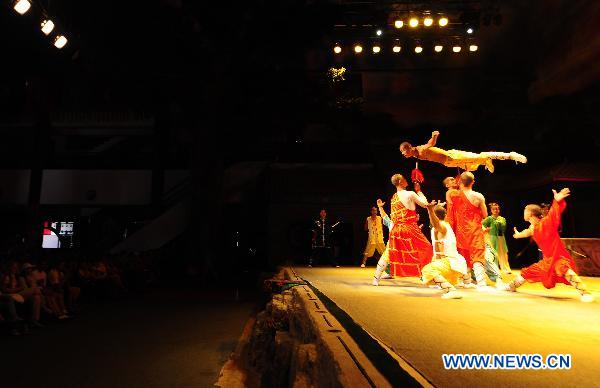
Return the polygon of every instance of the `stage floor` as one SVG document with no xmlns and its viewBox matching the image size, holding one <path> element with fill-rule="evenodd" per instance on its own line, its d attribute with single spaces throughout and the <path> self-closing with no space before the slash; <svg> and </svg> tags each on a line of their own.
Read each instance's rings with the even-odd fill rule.
<svg viewBox="0 0 600 388">
<path fill-rule="evenodd" d="M 295 272 L 327 296 L 373 336 L 387 345 L 434 385 L 439 387 L 472 386 L 492 387 L 571 386 L 600 387 L 600 278 L 582 277 L 596 300 L 592 303 L 581 303 L 576 289 L 561 284 L 549 291 L 538 284 L 522 286 L 517 293 L 491 291 L 461 290 L 465 298 L 456 300 L 441 300 L 439 290 L 422 286 L 417 278 L 401 278 L 382 280 L 379 287 L 371 285 L 374 268 L 312 268 L 294 267 Z M 544 357 L 550 354 L 572 354 L 572 368 L 568 370 L 444 370 L 442 355 L 451 353 L 478 354 L 540 354 Z"/>
</svg>

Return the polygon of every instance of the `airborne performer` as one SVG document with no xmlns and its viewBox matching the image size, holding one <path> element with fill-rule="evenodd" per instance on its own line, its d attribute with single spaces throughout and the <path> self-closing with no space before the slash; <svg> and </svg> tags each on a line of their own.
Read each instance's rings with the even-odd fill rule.
<svg viewBox="0 0 600 388">
<path fill-rule="evenodd" d="M 504 152 L 486 152 L 476 153 L 458 150 L 446 150 L 436 147 L 437 139 L 439 136 L 439 131 L 434 131 L 431 138 L 426 144 L 414 147 L 410 143 L 406 142 L 401 143 L 400 150 L 406 158 L 413 157 L 422 160 L 430 161 L 442 164 L 448 167 L 457 167 L 467 171 L 475 171 L 480 165 L 484 165 L 486 169 L 493 173 L 494 167 L 492 160 L 512 160 L 522 163 L 527 163 L 527 158 L 524 156 L 515 152 L 506 153 Z"/>
</svg>

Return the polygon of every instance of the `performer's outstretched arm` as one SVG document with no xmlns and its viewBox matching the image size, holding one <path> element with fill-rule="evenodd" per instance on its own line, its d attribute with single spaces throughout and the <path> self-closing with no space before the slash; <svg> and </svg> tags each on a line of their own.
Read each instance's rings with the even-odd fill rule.
<svg viewBox="0 0 600 388">
<path fill-rule="evenodd" d="M 433 131 L 432 134 L 432 136 L 426 145 L 427 147 L 427 148 L 435 146 L 437 142 L 437 138 L 439 137 L 439 131 Z"/>
<path fill-rule="evenodd" d="M 415 203 L 422 207 L 427 207 L 428 203 L 426 198 L 424 194 L 420 191 L 417 193 L 413 193 L 413 199 Z"/>
<path fill-rule="evenodd" d="M 532 236 L 533 236 L 533 224 L 532 226 L 531 224 L 529 228 L 519 232 L 515 226 L 514 231 L 513 237 L 517 239 L 524 238 L 528 238 Z"/>
<path fill-rule="evenodd" d="M 437 141 L 437 139 L 439 136 L 439 131 L 433 131 L 430 139 L 427 143 L 416 147 L 419 151 L 420 152 L 436 145 Z"/>
<path fill-rule="evenodd" d="M 376 203 L 382 218 L 389 218 L 383 207 L 386 204 L 381 199 L 377 199 Z"/>
<path fill-rule="evenodd" d="M 444 237 L 446 233 L 446 229 L 445 225 L 441 224 L 439 219 L 433 210 L 437 203 L 435 200 L 427 204 L 427 208 L 430 221 L 431 224 L 434 229 Z"/>
<path fill-rule="evenodd" d="M 568 188 L 564 188 L 559 192 L 555 192 L 557 191 L 553 189 L 552 191 L 554 195 L 554 199 L 556 202 L 560 202 L 561 201 L 567 197 L 570 196 L 570 189 Z"/>
<path fill-rule="evenodd" d="M 387 227 L 389 231 L 391 231 L 393 227 L 393 223 L 388 215 L 385 211 L 383 207 L 386 204 L 380 199 L 377 200 L 377 205 L 379 209 L 382 219 L 383 224 Z"/>
<path fill-rule="evenodd" d="M 415 191 L 412 196 L 413 201 L 420 206 L 424 208 L 427 207 L 428 203 L 427 199 L 420 189 L 421 186 L 419 182 L 414 182 L 414 185 Z"/>
<path fill-rule="evenodd" d="M 553 189 L 552 191 L 554 195 L 554 200 L 547 215 L 542 219 L 542 223 L 546 226 L 544 227 L 553 228 L 559 230 L 561 223 L 561 218 L 562 214 L 566 208 L 566 203 L 565 198 L 570 196 L 570 188 L 564 188 L 559 192 L 557 192 Z"/>
</svg>

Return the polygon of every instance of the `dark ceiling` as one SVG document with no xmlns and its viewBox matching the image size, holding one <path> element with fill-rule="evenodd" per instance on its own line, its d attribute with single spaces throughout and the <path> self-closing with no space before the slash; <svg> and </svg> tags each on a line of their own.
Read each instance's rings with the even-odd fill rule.
<svg viewBox="0 0 600 388">
<path fill-rule="evenodd" d="M 396 145 L 402 140 L 425 141 L 433 128 L 442 131 L 443 147 L 479 150 L 492 148 L 515 149 L 531 155 L 532 163 L 551 164 L 566 160 L 597 161 L 600 139 L 598 133 L 598 92 L 600 40 L 597 30 L 600 3 L 596 1 L 540 0 L 534 1 L 346 2 L 291 1 L 231 2 L 206 2 L 175 0 L 85 2 L 70 0 L 45 0 L 40 3 L 56 18 L 71 41 L 63 51 L 56 50 L 37 29 L 39 15 L 18 16 L 5 1 L 0 8 L 0 42 L 4 52 L 0 75 L 0 120 L 8 142 L 3 151 L 23 154 L 28 142 L 14 134 L 14 123 L 72 112 L 122 112 L 168 118 L 162 123 L 169 144 L 162 149 L 180 157 L 171 162 L 186 165 L 184 155 L 205 131 L 218 132 L 210 136 L 230 160 L 328 161 L 371 162 L 380 156 L 397 157 Z M 397 33 L 389 25 L 392 15 L 400 10 L 448 12 L 456 30 L 447 37 L 453 37 L 468 23 L 474 23 L 479 52 L 436 57 L 429 53 L 374 56 L 366 51 L 359 61 L 352 55 L 334 56 L 331 45 L 339 40 L 354 41 L 364 33 L 367 42 L 374 30 L 361 24 L 381 25 L 387 35 Z M 110 150 L 115 153 L 151 153 L 157 138 L 144 140 L 126 138 Z M 334 85 L 325 73 L 330 66 L 347 68 L 346 80 Z M 95 159 L 136 163 L 144 158 L 118 158 Z M 58 156 L 49 155 L 47 163 L 57 163 Z M 401 37 L 407 41 L 420 36 L 416 33 Z M 358 24 L 349 32 L 341 24 Z M 89 146 L 94 149 L 108 149 L 100 144 Z"/>
</svg>

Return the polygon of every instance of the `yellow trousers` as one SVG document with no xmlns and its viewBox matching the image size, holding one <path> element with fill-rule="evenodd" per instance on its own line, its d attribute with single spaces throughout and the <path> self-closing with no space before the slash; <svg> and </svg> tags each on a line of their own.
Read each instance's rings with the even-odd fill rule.
<svg viewBox="0 0 600 388">
<path fill-rule="evenodd" d="M 364 253 L 364 257 L 369 258 L 373 256 L 375 252 L 375 249 L 381 255 L 382 255 L 386 248 L 384 243 L 380 243 L 372 244 L 368 244 L 365 249 Z"/>
<path fill-rule="evenodd" d="M 423 283 L 426 284 L 431 283 L 433 279 L 437 276 L 441 276 L 445 278 L 451 284 L 455 285 L 458 281 L 463 276 L 460 272 L 454 271 L 451 267 L 450 260 L 446 257 L 441 257 L 443 258 L 434 259 L 428 264 L 423 267 L 421 271 Z"/>
</svg>

